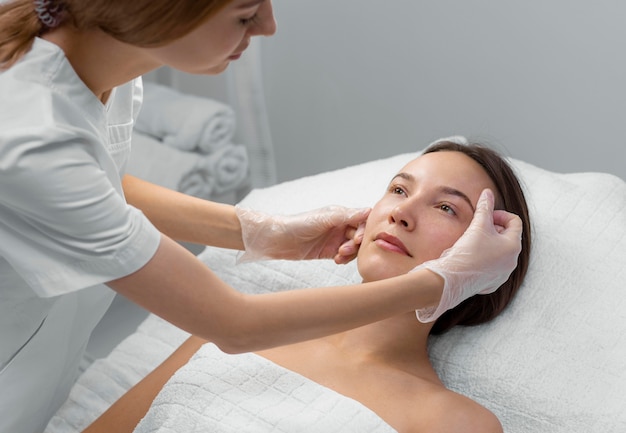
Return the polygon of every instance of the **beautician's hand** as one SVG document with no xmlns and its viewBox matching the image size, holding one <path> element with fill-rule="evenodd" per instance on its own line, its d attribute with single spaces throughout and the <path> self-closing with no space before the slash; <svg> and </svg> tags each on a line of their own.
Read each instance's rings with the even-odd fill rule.
<svg viewBox="0 0 626 433">
<path fill-rule="evenodd" d="M 518 216 L 504 211 L 494 211 L 494 197 L 492 192 L 487 189 L 482 192 L 477 204 L 477 208 L 470 226 L 451 248 L 443 252 L 440 258 L 423 263 L 413 270 L 426 268 L 440 275 L 444 280 L 444 288 L 440 302 L 437 307 L 416 310 L 418 319 L 423 322 L 432 322 L 447 310 L 453 308 L 473 295 L 493 293 L 505 282 L 517 265 L 517 259 L 521 249 L 522 221 Z"/>
<path fill-rule="evenodd" d="M 236 212 L 241 224 L 245 252 L 238 259 L 238 263 L 249 261 L 268 259 L 285 259 L 290 260 L 313 259 L 334 259 L 337 264 L 347 263 L 355 258 L 363 236 L 363 227 L 371 209 L 353 209 L 340 206 L 330 206 L 295 215 L 272 215 L 243 208 L 236 206 Z"/>
</svg>

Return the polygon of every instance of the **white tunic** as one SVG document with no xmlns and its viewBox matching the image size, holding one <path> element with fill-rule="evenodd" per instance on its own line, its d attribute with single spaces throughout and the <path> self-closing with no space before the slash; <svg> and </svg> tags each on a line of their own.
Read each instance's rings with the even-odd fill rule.
<svg viewBox="0 0 626 433">
<path fill-rule="evenodd" d="M 136 271 L 152 257 L 159 243 L 160 235 L 143 214 L 125 202 L 120 180 L 130 151 L 131 130 L 141 103 L 141 81 L 137 80 L 115 89 L 105 105 L 84 85 L 58 46 L 37 38 L 30 52 L 14 66 L 0 74 L 0 432 L 41 432 L 49 419 L 66 398 L 77 374 L 77 368 L 91 332 L 110 304 L 114 294 L 104 283 Z"/>
</svg>

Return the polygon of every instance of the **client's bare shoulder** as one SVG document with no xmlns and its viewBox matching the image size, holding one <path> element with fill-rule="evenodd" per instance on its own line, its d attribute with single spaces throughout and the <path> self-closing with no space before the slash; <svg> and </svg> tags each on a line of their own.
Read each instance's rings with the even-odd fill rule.
<svg viewBox="0 0 626 433">
<path fill-rule="evenodd" d="M 366 362 L 362 364 L 356 363 L 339 375 L 334 375 L 332 381 L 327 381 L 329 375 L 325 374 L 324 378 L 318 377 L 318 382 L 359 401 L 376 413 L 400 433 L 460 433 L 502 433 L 503 429 L 498 419 L 491 411 L 467 397 L 446 389 L 434 372 L 427 366 L 409 370 L 394 367 L 390 365 Z"/>
<path fill-rule="evenodd" d="M 467 433 L 503 433 L 503 428 L 497 417 L 488 409 L 467 397 L 449 390 L 440 385 L 424 391 L 419 395 L 415 395 L 411 400 L 403 404 L 410 415 L 405 419 L 402 427 L 397 430 L 404 433 L 419 432 L 456 433 L 460 432 Z M 411 407 L 420 407 L 420 411 L 411 411 Z"/>
<path fill-rule="evenodd" d="M 435 433 L 502 433 L 502 427 L 495 415 L 484 407 L 470 399 L 445 388 L 428 362 L 418 362 L 414 359 L 407 363 L 397 363 L 356 356 L 355 352 L 336 350 L 335 346 L 327 343 L 327 338 L 272 349 L 257 353 L 268 359 L 359 402 L 368 407 L 400 433 L 424 432 Z"/>
</svg>

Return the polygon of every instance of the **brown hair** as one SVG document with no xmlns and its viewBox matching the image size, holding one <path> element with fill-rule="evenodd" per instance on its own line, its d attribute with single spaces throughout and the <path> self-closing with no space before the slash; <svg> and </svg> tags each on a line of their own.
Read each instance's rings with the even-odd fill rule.
<svg viewBox="0 0 626 433">
<path fill-rule="evenodd" d="M 522 248 L 518 258 L 517 266 L 508 279 L 498 290 L 491 294 L 472 296 L 454 308 L 443 313 L 436 321 L 430 333 L 435 335 L 444 333 L 456 325 L 472 326 L 477 325 L 490 321 L 502 312 L 514 297 L 522 283 L 529 265 L 531 244 L 531 224 L 526 200 L 520 183 L 512 168 L 503 157 L 494 150 L 477 143 L 473 143 L 466 145 L 450 141 L 441 141 L 429 146 L 423 154 L 445 151 L 461 152 L 480 164 L 497 187 L 498 191 L 494 191 L 496 198 L 496 209 L 501 209 L 516 214 L 521 218 L 523 226 L 522 239 Z"/>
<path fill-rule="evenodd" d="M 233 0 L 183 0 L 175 1 L 143 0 L 58 0 L 57 3 L 62 6 L 65 22 L 69 22 L 79 30 L 99 29 L 120 41 L 137 46 L 151 47 L 164 45 L 187 34 Z M 37 17 L 33 0 L 13 0 L 0 4 L 0 69 L 8 68 L 30 49 L 34 38 L 47 30 Z"/>
</svg>

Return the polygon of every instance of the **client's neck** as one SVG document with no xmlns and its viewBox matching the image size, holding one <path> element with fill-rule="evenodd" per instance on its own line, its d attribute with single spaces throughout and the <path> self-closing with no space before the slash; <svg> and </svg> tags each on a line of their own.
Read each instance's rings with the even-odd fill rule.
<svg viewBox="0 0 626 433">
<path fill-rule="evenodd" d="M 412 366 L 421 365 L 425 362 L 429 362 L 427 350 L 428 336 L 432 325 L 419 322 L 416 317 L 414 312 L 410 312 L 403 315 L 394 317 L 329 337 L 332 342 L 339 348 L 350 352 L 357 356 L 373 360 L 379 360 L 386 363 L 407 364 Z"/>
</svg>

